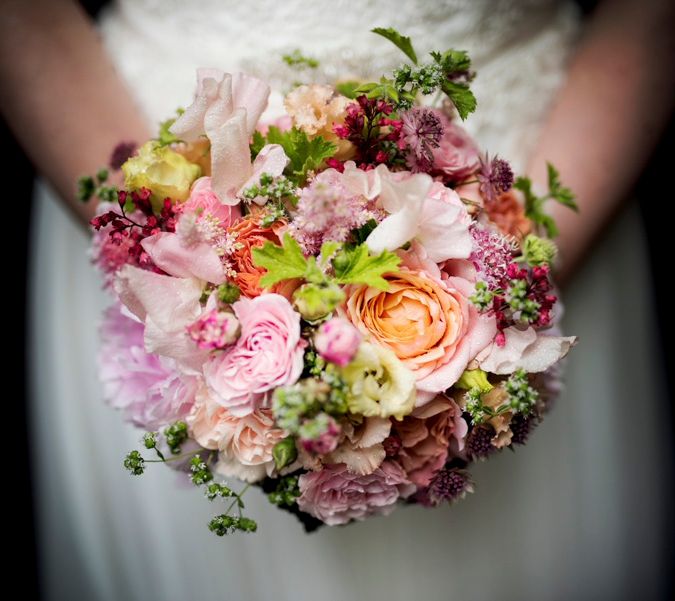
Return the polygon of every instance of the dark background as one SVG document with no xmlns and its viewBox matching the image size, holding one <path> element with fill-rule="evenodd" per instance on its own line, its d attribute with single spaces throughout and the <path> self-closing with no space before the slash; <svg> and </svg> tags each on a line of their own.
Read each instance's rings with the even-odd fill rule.
<svg viewBox="0 0 675 601">
<path fill-rule="evenodd" d="M 9 175 L 9 190 L 5 190 L 4 202 L 11 202 L 13 217 L 9 225 L 17 234 L 18 247 L 10 256 L 16 254 L 21 259 L 10 264 L 18 272 L 8 281 L 17 283 L 18 290 L 10 297 L 18 305 L 8 314 L 9 323 L 19 325 L 20 331 L 11 333 L 11 338 L 20 340 L 20 353 L 9 353 L 16 364 L 10 367 L 12 373 L 21 374 L 17 381 L 17 400 L 12 393 L 7 403 L 13 413 L 9 417 L 10 430 L 18 439 L 10 442 L 6 449 L 21 460 L 11 464 L 9 495 L 16 496 L 16 508 L 12 515 L 24 543 L 25 553 L 21 559 L 23 597 L 27 599 L 40 599 L 40 583 L 33 515 L 33 500 L 30 467 L 31 442 L 28 429 L 30 405 L 27 393 L 26 354 L 26 307 L 27 299 L 26 280 L 29 246 L 34 170 L 2 119 L 0 123 L 0 148 L 6 151 L 9 162 L 4 164 L 5 173 Z M 675 154 L 675 119 L 671 119 L 656 151 L 636 188 L 639 192 L 632 195 L 638 199 L 647 235 L 655 286 L 654 295 L 660 335 L 662 367 L 667 376 L 668 396 L 663 399 L 662 415 L 669 416 L 671 423 L 675 427 L 673 404 L 673 380 L 669 368 L 672 364 L 672 348 L 669 343 L 673 322 L 673 312 L 665 289 L 672 273 L 672 253 L 668 249 L 668 241 L 672 240 L 672 221 L 664 212 L 669 210 L 668 200 L 672 194 L 672 158 Z M 663 571 L 667 575 L 661 585 L 663 600 L 671 599 L 675 590 L 675 575 L 670 568 Z M 673 564 L 675 545 L 672 536 L 666 536 L 667 548 L 663 548 L 663 561 L 665 567 Z M 106 3 L 102 0 L 89 0 L 80 2 L 93 18 Z M 576 0 L 587 14 L 592 11 L 596 1 Z M 669 532 L 674 532 L 675 518 L 670 511 Z M 675 439 L 671 436 L 669 448 L 671 452 L 675 452 Z M 664 474 L 664 478 L 673 486 L 673 474 Z"/>
</svg>

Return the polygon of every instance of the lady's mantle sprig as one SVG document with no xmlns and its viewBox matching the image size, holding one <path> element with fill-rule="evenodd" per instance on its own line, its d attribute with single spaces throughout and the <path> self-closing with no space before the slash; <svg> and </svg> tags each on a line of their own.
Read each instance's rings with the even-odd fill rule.
<svg viewBox="0 0 675 601">
<path fill-rule="evenodd" d="M 219 536 L 237 531 L 248 532 L 256 532 L 257 526 L 255 521 L 243 515 L 244 503 L 242 498 L 250 485 L 245 486 L 238 494 L 224 484 L 215 482 L 212 472 L 208 464 L 212 459 L 213 454 L 209 452 L 207 461 L 203 457 L 205 450 L 201 448 L 181 454 L 181 447 L 188 439 L 188 431 L 187 424 L 182 421 L 178 421 L 164 428 L 163 434 L 165 442 L 173 456 L 167 459 L 159 448 L 159 432 L 146 432 L 142 439 L 144 449 L 156 451 L 157 459 L 145 459 L 138 450 L 133 450 L 124 458 L 124 466 L 132 475 L 143 475 L 147 463 L 167 463 L 172 461 L 185 460 L 189 457 L 190 479 L 195 486 L 204 488 L 204 496 L 211 501 L 229 498 L 233 499 L 224 513 L 214 517 L 208 524 L 209 529 Z M 230 515 L 236 505 L 238 515 Z"/>
</svg>

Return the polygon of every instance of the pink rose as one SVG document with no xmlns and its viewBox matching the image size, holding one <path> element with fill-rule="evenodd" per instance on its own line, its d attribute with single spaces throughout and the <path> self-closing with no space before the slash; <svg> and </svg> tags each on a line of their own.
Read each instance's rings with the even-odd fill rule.
<svg viewBox="0 0 675 601">
<path fill-rule="evenodd" d="M 240 323 L 241 335 L 233 346 L 212 358 L 204 367 L 204 373 L 207 384 L 215 394 L 217 402 L 229 409 L 235 416 L 246 416 L 263 405 L 270 391 L 278 387 L 294 383 L 300 376 L 303 365 L 303 353 L 306 343 L 300 336 L 300 318 L 286 298 L 277 294 L 264 294 L 252 299 L 243 298 L 233 304 L 233 310 Z"/>
<path fill-rule="evenodd" d="M 220 451 L 216 471 L 225 476 L 235 477 L 248 482 L 254 482 L 272 474 L 274 467 L 272 452 L 275 445 L 286 437 L 286 432 L 275 425 L 270 409 L 258 409 L 243 417 L 237 417 L 214 401 L 207 391 L 203 391 L 187 420 L 192 436 L 204 448 Z"/>
<path fill-rule="evenodd" d="M 393 510 L 398 499 L 407 497 L 414 492 L 415 488 L 407 479 L 405 473 L 397 463 L 386 461 L 369 475 L 360 475 L 350 472 L 343 463 L 326 467 L 320 471 L 306 473 L 300 476 L 299 481 L 300 496 L 297 500 L 300 510 L 308 513 L 321 520 L 328 525 L 336 525 L 345 524 L 352 520 L 363 520 L 374 515 L 387 515 Z"/>
<path fill-rule="evenodd" d="M 190 336 L 197 344 L 200 348 L 213 350 L 214 349 L 224 348 L 235 341 L 239 334 L 239 323 L 236 317 L 230 311 L 220 311 L 215 309 L 206 312 L 195 322 L 187 328 Z"/>
<path fill-rule="evenodd" d="M 454 401 L 444 396 L 440 395 L 424 406 L 418 408 L 410 415 L 405 417 L 402 422 L 392 421 L 393 435 L 400 439 L 400 447 L 395 459 L 403 468 L 411 481 L 419 487 L 427 487 L 435 473 L 443 467 L 450 451 L 457 452 L 463 449 L 468 426 L 462 417 L 462 411 Z"/>
<path fill-rule="evenodd" d="M 361 334 L 346 319 L 335 317 L 322 324 L 314 338 L 316 349 L 323 358 L 342 367 L 348 364 L 354 357 L 361 341 Z"/>
<path fill-rule="evenodd" d="M 179 224 L 183 218 L 188 215 L 194 215 L 201 221 L 208 220 L 212 222 L 215 221 L 221 228 L 228 228 L 241 217 L 241 212 L 238 205 L 234 206 L 223 204 L 212 189 L 210 177 L 201 177 L 195 181 L 191 189 L 190 196 L 187 201 L 179 206 L 180 209 Z"/>
<path fill-rule="evenodd" d="M 439 112 L 438 114 L 444 127 L 444 132 L 439 147 L 433 149 L 434 162 L 433 166 L 434 170 L 442 172 L 451 182 L 461 182 L 478 169 L 479 153 L 477 145 L 464 129 L 457 125 Z"/>
</svg>

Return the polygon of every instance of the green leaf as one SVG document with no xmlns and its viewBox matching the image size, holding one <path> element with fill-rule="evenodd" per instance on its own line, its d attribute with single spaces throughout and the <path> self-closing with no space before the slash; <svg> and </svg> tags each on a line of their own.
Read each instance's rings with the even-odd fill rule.
<svg viewBox="0 0 675 601">
<path fill-rule="evenodd" d="M 575 201 L 575 196 L 571 189 L 564 187 L 560 181 L 559 173 L 551 163 L 547 162 L 549 193 L 551 198 L 573 210 L 578 212 L 578 206 Z"/>
<path fill-rule="evenodd" d="M 267 273 L 260 279 L 260 287 L 267 288 L 281 281 L 305 276 L 308 268 L 307 262 L 298 243 L 287 232 L 282 239 L 282 246 L 278 246 L 268 241 L 261 247 L 252 248 L 252 257 L 254 265 L 267 269 Z"/>
<path fill-rule="evenodd" d="M 250 146 L 251 157 L 252 162 L 266 144 L 265 138 L 259 130 L 254 130 L 252 138 L 252 142 Z"/>
<path fill-rule="evenodd" d="M 470 58 L 467 52 L 463 50 L 456 50 L 450 49 L 443 53 L 435 52 L 430 53 L 434 59 L 443 69 L 446 74 L 466 73 L 470 70 L 471 64 Z"/>
<path fill-rule="evenodd" d="M 160 146 L 165 146 L 180 141 L 179 137 L 169 131 L 170 128 L 179 116 L 181 116 L 185 111 L 185 109 L 179 107 L 176 111 L 176 116 L 160 122 L 159 135 L 157 139 Z"/>
<path fill-rule="evenodd" d="M 289 66 L 302 69 L 305 68 L 316 69 L 319 65 L 319 61 L 313 58 L 303 55 L 299 49 L 295 49 L 292 54 L 286 54 L 282 55 L 282 60 Z"/>
<path fill-rule="evenodd" d="M 475 111 L 477 106 L 477 101 L 474 94 L 467 85 L 448 81 L 444 81 L 441 85 L 443 91 L 453 103 L 456 108 L 461 119 L 465 120 L 469 114 Z"/>
<path fill-rule="evenodd" d="M 389 251 L 383 251 L 380 255 L 371 256 L 366 245 L 362 244 L 352 248 L 343 248 L 334 258 L 332 262 L 335 274 L 336 281 L 341 284 L 363 284 L 384 290 L 388 289 L 388 282 L 381 276 L 386 273 L 396 272 L 401 258 Z"/>
<path fill-rule="evenodd" d="M 377 221 L 374 219 L 370 219 L 363 225 L 357 229 L 353 230 L 352 234 L 357 244 L 361 244 L 364 243 L 370 234 L 377 226 Z"/>
<path fill-rule="evenodd" d="M 357 94 L 356 90 L 360 87 L 360 82 L 356 81 L 343 81 L 345 82 L 340 82 L 335 85 L 335 88 L 337 92 L 346 97 L 352 99 L 356 98 Z"/>
<path fill-rule="evenodd" d="M 552 238 L 558 235 L 558 229 L 554 219 L 549 215 L 545 213 L 543 209 L 546 198 L 537 197 L 532 190 L 532 183 L 530 178 L 519 176 L 512 187 L 519 190 L 523 193 L 525 200 L 525 215 L 536 224 L 543 226 L 548 236 Z"/>
<path fill-rule="evenodd" d="M 319 136 L 310 139 L 306 133 L 295 127 L 288 131 L 283 132 L 275 126 L 270 126 L 266 140 L 268 144 L 280 144 L 290 161 L 285 171 L 288 178 L 298 185 L 304 183 L 307 173 L 318 169 L 325 160 L 333 155 L 337 149 L 336 145 Z"/>
<path fill-rule="evenodd" d="M 412 45 L 410 37 L 404 36 L 391 27 L 385 28 L 378 27 L 371 30 L 371 32 L 378 34 L 390 41 L 396 46 L 415 64 L 418 62 L 417 57 Z"/>
</svg>

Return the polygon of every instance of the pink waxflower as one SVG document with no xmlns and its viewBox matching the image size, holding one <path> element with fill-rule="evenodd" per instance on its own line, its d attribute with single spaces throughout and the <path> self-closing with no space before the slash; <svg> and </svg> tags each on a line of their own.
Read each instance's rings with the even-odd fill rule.
<svg viewBox="0 0 675 601">
<path fill-rule="evenodd" d="M 432 149 L 433 157 L 433 170 L 442 173 L 449 182 L 460 182 L 468 177 L 478 169 L 480 157 L 478 147 L 465 130 L 448 119 L 441 112 L 437 112 L 443 128 L 443 134 L 438 147 Z"/>
<path fill-rule="evenodd" d="M 251 299 L 243 298 L 233 304 L 233 309 L 241 327 L 241 334 L 234 345 L 212 358 L 204 367 L 206 382 L 213 392 L 218 403 L 227 408 L 236 416 L 244 416 L 263 406 L 270 392 L 276 388 L 296 382 L 302 371 L 304 350 L 306 343 L 301 337 L 299 315 L 295 312 L 287 299 L 277 294 L 264 294 Z"/>
<path fill-rule="evenodd" d="M 194 403 L 198 380 L 196 377 L 180 375 L 173 360 L 147 353 L 144 349 L 143 324 L 125 315 L 120 305 L 116 304 L 106 310 L 100 332 L 102 341 L 98 357 L 99 374 L 103 385 L 103 397 L 112 406 L 123 411 L 127 420 L 139 427 L 153 430 L 183 418 L 189 413 Z"/>
<path fill-rule="evenodd" d="M 237 339 L 240 329 L 238 320 L 231 312 L 214 309 L 203 315 L 195 322 L 188 327 L 188 333 L 201 349 L 221 349 L 231 344 Z"/>
<path fill-rule="evenodd" d="M 407 479 L 405 473 L 399 465 L 392 461 L 385 461 L 370 474 L 361 475 L 350 472 L 344 464 L 330 465 L 319 471 L 306 473 L 300 476 L 299 481 L 300 496 L 297 500 L 300 510 L 308 513 L 321 520 L 328 525 L 346 524 L 352 520 L 360 521 L 375 515 L 386 515 L 392 512 L 398 499 L 407 497 L 414 492 L 415 488 Z"/>
<path fill-rule="evenodd" d="M 315 346 L 320 355 L 325 359 L 342 367 L 346 365 L 352 360 L 356 353 L 362 338 L 357 329 L 345 319 L 335 317 L 322 324 L 319 329 L 314 338 Z"/>
</svg>

